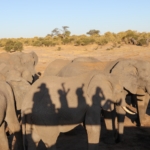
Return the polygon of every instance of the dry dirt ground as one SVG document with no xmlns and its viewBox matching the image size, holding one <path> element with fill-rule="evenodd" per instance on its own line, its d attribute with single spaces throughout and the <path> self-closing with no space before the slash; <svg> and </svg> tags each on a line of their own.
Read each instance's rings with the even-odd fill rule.
<svg viewBox="0 0 150 150">
<path fill-rule="evenodd" d="M 118 58 L 136 58 L 145 60 L 149 61 L 150 59 L 150 46 L 146 47 L 135 46 L 131 45 L 124 45 L 120 47 L 117 47 L 111 50 L 106 50 L 112 47 L 112 44 L 109 44 L 105 46 L 89 45 L 91 46 L 66 46 L 44 47 L 31 47 L 33 46 L 24 47 L 24 52 L 28 52 L 35 51 L 37 54 L 39 58 L 39 62 L 36 68 L 37 71 L 43 73 L 47 65 L 54 60 L 59 58 L 66 59 L 72 59 L 81 56 L 89 56 L 97 58 L 102 61 L 105 61 L 114 60 Z M 104 150 L 121 150 L 119 149 L 126 150 L 150 150 L 150 104 L 147 110 L 147 114 L 145 114 L 145 119 L 142 127 L 136 127 L 135 123 L 131 123 L 133 122 L 127 117 L 125 119 L 125 123 L 124 140 L 120 143 L 112 145 L 104 143 L 104 140 L 107 134 L 104 123 L 102 125 L 101 141 L 99 147 L 99 149 Z M 84 129 L 80 126 L 78 127 L 72 131 L 66 134 L 62 133 L 59 137 L 57 142 L 57 146 L 58 150 L 86 150 L 87 148 L 87 144 L 86 146 L 87 141 L 86 136 Z M 38 150 L 45 150 L 44 146 L 41 142 L 38 148 Z M 1 53 L 4 50 L 0 50 Z"/>
</svg>

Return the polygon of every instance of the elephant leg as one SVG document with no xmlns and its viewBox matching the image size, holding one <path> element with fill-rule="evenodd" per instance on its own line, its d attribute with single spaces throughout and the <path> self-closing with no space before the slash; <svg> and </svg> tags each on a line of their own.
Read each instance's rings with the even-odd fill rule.
<svg viewBox="0 0 150 150">
<path fill-rule="evenodd" d="M 19 132 L 15 132 L 14 134 L 13 143 L 13 150 L 23 150 L 23 144 L 22 140 L 23 136 L 22 138 L 22 133 L 20 130 Z M 21 140 L 20 141 L 20 139 L 21 139 Z"/>
<path fill-rule="evenodd" d="M 124 121 L 126 113 L 121 106 L 116 106 L 118 105 L 115 106 L 117 118 L 117 126 L 118 124 L 117 130 L 117 134 L 116 141 L 117 143 L 121 141 L 122 141 L 124 130 Z"/>
<path fill-rule="evenodd" d="M 108 135 L 108 137 L 106 137 L 105 143 L 114 144 L 115 142 L 115 114 L 116 116 L 115 110 L 114 110 L 110 112 L 106 111 L 107 110 L 102 110 L 102 115 L 103 113 L 104 120 Z"/>
<path fill-rule="evenodd" d="M 5 123 L 4 121 L 0 127 L 0 150 L 9 150 L 9 146 L 7 137 L 5 131 Z"/>
<path fill-rule="evenodd" d="M 101 128 L 100 113 L 97 112 L 101 112 L 98 108 L 98 111 L 95 107 L 95 109 L 90 108 L 92 109 L 88 111 L 85 117 L 85 125 L 87 133 L 88 143 L 88 150 L 97 150 L 98 148 L 99 141 Z"/>
<path fill-rule="evenodd" d="M 59 129 L 59 127 L 57 126 L 44 126 L 46 127 L 39 126 L 35 126 L 35 129 L 41 139 L 45 145 L 48 150 L 56 150 L 56 142 L 60 132 Z"/>
<path fill-rule="evenodd" d="M 144 118 L 148 104 L 149 100 L 149 94 L 144 91 L 145 90 L 139 89 L 137 90 L 137 102 L 138 116 L 138 121 L 137 126 L 141 126 L 144 119 Z M 144 95 L 142 96 L 138 96 L 139 95 Z"/>
<path fill-rule="evenodd" d="M 30 124 L 26 124 L 25 127 L 25 135 L 26 133 L 25 138 L 25 146 L 27 150 L 36 150 L 38 146 L 39 140 L 40 142 L 40 138 L 35 130 L 35 128 Z"/>
</svg>

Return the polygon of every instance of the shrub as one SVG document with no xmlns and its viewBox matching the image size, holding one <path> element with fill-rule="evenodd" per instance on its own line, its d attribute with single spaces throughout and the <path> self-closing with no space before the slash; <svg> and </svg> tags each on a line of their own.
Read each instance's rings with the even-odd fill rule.
<svg viewBox="0 0 150 150">
<path fill-rule="evenodd" d="M 23 50 L 23 44 L 20 42 L 19 41 L 15 42 L 11 40 L 8 40 L 5 45 L 4 49 L 8 52 L 21 51 Z"/>
<path fill-rule="evenodd" d="M 146 39 L 142 38 L 143 39 L 139 39 L 137 42 L 137 45 L 142 46 L 147 45 L 147 43 Z"/>
<path fill-rule="evenodd" d="M 20 42 L 15 42 L 14 45 L 14 49 L 13 47 L 14 51 L 22 51 L 23 49 L 23 44 Z"/>
<path fill-rule="evenodd" d="M 35 46 L 39 47 L 43 45 L 42 41 L 38 40 L 34 41 L 32 45 Z"/>
<path fill-rule="evenodd" d="M 8 52 L 13 50 L 14 42 L 10 40 L 8 40 L 5 45 L 5 48 L 4 49 Z"/>
<path fill-rule="evenodd" d="M 2 43 L 0 41 L 0 47 L 3 47 Z"/>
<path fill-rule="evenodd" d="M 60 51 L 61 49 L 61 47 L 59 47 L 58 46 L 57 51 Z"/>
<path fill-rule="evenodd" d="M 104 45 L 108 43 L 108 41 L 104 38 L 100 38 L 96 43 L 99 45 Z"/>
<path fill-rule="evenodd" d="M 75 46 L 79 46 L 80 45 L 84 46 L 87 45 L 92 44 L 96 41 L 92 38 L 90 37 L 81 37 L 81 38 L 75 41 Z"/>
<path fill-rule="evenodd" d="M 70 43 L 72 41 L 68 38 L 64 38 L 63 40 L 62 38 L 62 43 L 65 45 Z"/>
</svg>

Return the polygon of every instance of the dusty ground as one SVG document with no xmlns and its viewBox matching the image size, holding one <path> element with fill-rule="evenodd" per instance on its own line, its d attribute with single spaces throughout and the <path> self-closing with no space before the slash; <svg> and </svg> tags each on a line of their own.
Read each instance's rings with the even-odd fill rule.
<svg viewBox="0 0 150 150">
<path fill-rule="evenodd" d="M 72 59 L 81 56 L 90 56 L 95 57 L 102 61 L 114 60 L 118 58 L 136 58 L 150 61 L 150 46 L 148 47 L 142 47 L 138 46 L 126 45 L 120 47 L 117 47 L 111 50 L 106 50 L 111 47 L 112 47 L 112 44 L 109 44 L 105 46 L 89 45 L 91 46 L 63 46 L 47 47 L 49 48 L 43 47 L 35 47 L 29 46 L 24 48 L 24 52 L 26 52 L 35 51 L 37 54 L 39 58 L 39 62 L 37 66 L 37 71 L 43 73 L 47 65 L 55 59 L 59 58 L 68 59 Z M 148 107 L 147 114 L 145 114 L 145 119 L 143 123 L 144 127 L 136 127 L 134 123 L 132 123 L 130 119 L 127 117 L 125 119 L 125 124 L 124 139 L 121 143 L 113 145 L 109 145 L 104 143 L 104 138 L 106 135 L 105 127 L 103 123 L 102 130 L 102 132 L 100 145 L 100 149 L 105 150 L 111 149 L 112 150 L 149 150 L 150 148 L 150 107 Z M 57 146 L 58 150 L 86 150 L 87 148 L 86 141 L 87 143 L 85 132 L 82 127 L 78 127 L 73 131 L 72 131 L 68 134 L 61 134 L 58 139 Z M 44 146 L 43 146 L 41 142 L 41 146 L 39 146 L 38 150 L 40 150 L 40 147 L 43 147 L 42 150 L 44 150 Z M 1 53 L 4 50 L 0 50 Z"/>
</svg>

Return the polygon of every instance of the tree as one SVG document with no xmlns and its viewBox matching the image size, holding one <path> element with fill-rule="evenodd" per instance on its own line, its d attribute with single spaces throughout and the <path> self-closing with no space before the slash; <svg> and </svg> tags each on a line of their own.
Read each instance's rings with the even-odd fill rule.
<svg viewBox="0 0 150 150">
<path fill-rule="evenodd" d="M 70 27 L 66 26 L 62 26 L 63 30 L 63 34 L 64 38 L 69 37 L 71 33 L 68 29 Z"/>
<path fill-rule="evenodd" d="M 60 35 L 60 32 L 58 28 L 56 28 L 52 30 L 51 35 L 54 36 L 58 36 L 59 33 Z"/>
<path fill-rule="evenodd" d="M 95 35 L 99 35 L 100 31 L 98 30 L 93 29 L 89 31 L 85 34 L 89 34 L 90 36 Z"/>
<path fill-rule="evenodd" d="M 70 36 L 71 32 L 67 29 L 70 27 L 66 26 L 62 26 L 62 29 L 56 28 L 52 30 L 51 34 L 47 34 L 53 37 L 56 36 L 63 38 L 63 39 L 69 36 Z"/>
</svg>

